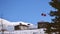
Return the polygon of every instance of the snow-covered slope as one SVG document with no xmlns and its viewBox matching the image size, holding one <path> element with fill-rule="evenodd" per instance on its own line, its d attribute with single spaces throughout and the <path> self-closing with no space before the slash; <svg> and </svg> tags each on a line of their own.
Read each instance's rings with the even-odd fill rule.
<svg viewBox="0 0 60 34">
<path fill-rule="evenodd" d="M 13 30 L 14 28 L 14 26 L 19 25 L 21 22 L 23 25 L 27 25 L 31 28 L 35 28 L 37 27 L 33 25 L 33 24 L 25 22 L 20 21 L 18 22 L 13 22 L 3 19 L 0 18 L 0 30 L 2 26 L 1 26 L 3 23 L 3 27 L 8 30 L 12 30 L 11 29 Z M 31 25 L 28 25 L 29 24 Z"/>
<path fill-rule="evenodd" d="M 27 30 L 20 30 L 14 31 L 14 27 L 15 25 L 19 25 L 21 23 L 25 25 L 26 25 L 30 24 L 30 28 L 37 28 L 37 25 L 34 25 L 30 23 L 20 21 L 18 22 L 13 22 L 3 19 L 0 18 L 0 31 L 1 31 L 1 24 L 3 24 L 4 29 L 8 31 L 5 31 L 5 33 L 10 34 L 8 33 L 14 34 L 12 33 L 16 34 L 44 34 L 44 33 L 43 29 L 39 29 Z M 12 32 L 12 31 L 13 31 L 14 32 Z M 0 32 L 0 33 L 1 33 L 1 32 Z"/>
<path fill-rule="evenodd" d="M 0 17 L 0 24 L 3 23 L 1 24 L 10 25 L 14 25 L 12 26 L 17 25 L 19 25 L 21 23 L 25 25 L 29 24 L 32 25 L 34 25 L 26 22 L 18 21 L 20 22 L 11 22 L 4 19 L 1 19 Z"/>
</svg>

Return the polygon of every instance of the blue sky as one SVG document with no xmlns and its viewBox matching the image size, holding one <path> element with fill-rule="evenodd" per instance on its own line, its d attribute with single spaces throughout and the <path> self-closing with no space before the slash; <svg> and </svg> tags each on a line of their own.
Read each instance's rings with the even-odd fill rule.
<svg viewBox="0 0 60 34">
<path fill-rule="evenodd" d="M 51 17 L 48 15 L 50 11 L 50 10 L 54 10 L 49 4 L 48 2 L 52 1 L 50 0 L 0 0 L 0 18 L 1 16 L 1 12 L 3 14 L 3 18 L 10 21 L 18 21 L 29 22 L 30 23 L 37 24 L 38 21 L 46 21 L 50 22 L 51 21 Z M 47 16 L 43 17 L 45 16 L 41 16 L 41 13 L 46 13 Z"/>
</svg>

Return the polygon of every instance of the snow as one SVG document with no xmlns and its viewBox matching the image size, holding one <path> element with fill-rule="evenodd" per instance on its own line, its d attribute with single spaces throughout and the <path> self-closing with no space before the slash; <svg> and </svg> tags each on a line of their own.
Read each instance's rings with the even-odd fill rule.
<svg viewBox="0 0 60 34">
<path fill-rule="evenodd" d="M 43 30 L 44 29 L 36 29 L 34 30 L 23 30 L 11 31 L 6 31 L 3 33 L 8 34 L 45 34 Z M 0 33 L 1 33 L 1 32 L 0 31 Z"/>
<path fill-rule="evenodd" d="M 3 19 L 0 18 L 0 32 L 1 30 L 2 26 L 1 28 L 1 22 L 3 25 L 4 29 L 8 30 L 3 32 L 5 33 L 3 34 L 44 34 L 44 33 L 43 29 L 39 29 L 27 30 L 14 30 L 14 26 L 17 25 L 19 25 L 21 23 L 25 25 L 29 24 L 31 25 L 29 25 L 31 29 L 32 28 L 37 28 L 37 24 L 36 26 L 30 23 L 25 22 L 21 21 L 17 22 L 13 22 Z M 0 33 L 1 34 L 1 31 Z"/>
<path fill-rule="evenodd" d="M 19 25 L 20 25 L 21 22 L 24 26 L 25 25 L 29 26 L 29 28 L 38 28 L 36 26 L 30 23 L 21 21 L 17 22 L 13 22 L 3 19 L 0 18 L 0 31 L 2 27 L 1 25 L 3 24 L 4 29 L 8 29 L 6 30 L 10 31 L 14 30 L 14 26 Z M 28 25 L 29 24 L 31 25 Z"/>
<path fill-rule="evenodd" d="M 33 25 L 33 24 L 25 22 L 20 21 L 18 22 L 11 22 L 4 19 L 1 19 L 0 17 L 0 25 L 1 23 L 1 22 L 6 25 L 9 25 L 13 26 L 18 25 L 21 23 L 25 25 L 27 25 L 28 24 Z"/>
</svg>

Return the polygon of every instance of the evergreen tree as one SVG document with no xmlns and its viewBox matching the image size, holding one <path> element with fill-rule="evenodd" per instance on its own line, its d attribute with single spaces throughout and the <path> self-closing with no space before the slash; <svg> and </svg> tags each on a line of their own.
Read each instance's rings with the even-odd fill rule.
<svg viewBox="0 0 60 34">
<path fill-rule="evenodd" d="M 49 34 L 53 33 L 51 32 L 56 32 L 54 33 L 59 32 L 58 34 L 60 34 L 60 0 L 53 0 L 49 3 L 54 9 L 55 7 L 56 11 L 52 11 L 50 12 L 50 16 L 54 16 L 56 18 L 52 19 L 52 23 L 48 24 L 50 26 L 47 26 L 46 30 L 47 28 L 46 32 Z"/>
</svg>

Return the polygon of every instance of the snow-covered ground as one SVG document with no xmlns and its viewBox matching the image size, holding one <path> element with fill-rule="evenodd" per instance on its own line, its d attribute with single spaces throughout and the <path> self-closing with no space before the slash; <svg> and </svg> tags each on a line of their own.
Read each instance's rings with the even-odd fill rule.
<svg viewBox="0 0 60 34">
<path fill-rule="evenodd" d="M 11 31 L 5 31 L 4 34 L 45 34 L 43 30 L 44 29 L 37 29 L 33 30 L 23 30 Z M 1 31 L 0 33 L 1 34 Z"/>
</svg>

